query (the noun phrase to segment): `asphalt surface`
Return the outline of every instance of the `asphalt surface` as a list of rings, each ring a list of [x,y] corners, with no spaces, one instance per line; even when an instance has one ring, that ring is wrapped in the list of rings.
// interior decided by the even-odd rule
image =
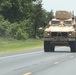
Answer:
[[[49,52],[45,53],[43,50],[43,48],[29,50],[29,51],[18,52],[8,53],[4,53],[6,54],[2,53],[0,55],[0,75],[76,75],[76,53],[72,53],[70,52],[70,48],[68,47],[56,47],[55,50],[55,52]]]

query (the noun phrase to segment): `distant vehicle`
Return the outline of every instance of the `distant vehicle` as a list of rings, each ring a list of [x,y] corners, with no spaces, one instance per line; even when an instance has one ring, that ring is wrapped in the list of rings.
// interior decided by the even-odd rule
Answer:
[[[56,10],[55,17],[54,18],[50,20],[45,29],[44,34],[44,52],[54,52],[55,45],[56,46],[69,46],[71,50],[71,52],[76,52],[76,25],[74,16],[71,11],[62,10],[58,10],[57,12]]]

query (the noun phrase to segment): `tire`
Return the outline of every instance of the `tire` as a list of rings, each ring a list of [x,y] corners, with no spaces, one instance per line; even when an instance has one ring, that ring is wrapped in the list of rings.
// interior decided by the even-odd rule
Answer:
[[[73,41],[69,42],[71,50],[71,52],[76,52],[76,41]]]
[[[50,41],[44,41],[44,52],[50,52],[50,47],[51,49],[50,42]]]
[[[54,52],[54,46],[51,46],[50,52]]]
[[[44,41],[44,52],[54,52],[54,46],[52,46],[50,45],[50,41]]]

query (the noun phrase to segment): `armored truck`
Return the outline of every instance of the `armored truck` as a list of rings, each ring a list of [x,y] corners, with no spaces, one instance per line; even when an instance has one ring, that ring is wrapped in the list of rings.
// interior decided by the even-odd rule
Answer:
[[[54,52],[55,48],[55,46],[69,46],[71,51],[72,52],[76,52],[76,25],[74,16],[71,11],[61,10],[57,10],[55,14],[55,17],[51,19],[47,25],[46,26],[44,32],[44,52]]]

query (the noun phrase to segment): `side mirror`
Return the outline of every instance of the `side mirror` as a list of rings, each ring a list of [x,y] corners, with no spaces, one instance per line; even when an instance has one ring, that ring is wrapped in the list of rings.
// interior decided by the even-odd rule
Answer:
[[[43,30],[43,27],[39,27],[39,30]]]
[[[76,18],[72,17],[72,21],[73,20]]]

